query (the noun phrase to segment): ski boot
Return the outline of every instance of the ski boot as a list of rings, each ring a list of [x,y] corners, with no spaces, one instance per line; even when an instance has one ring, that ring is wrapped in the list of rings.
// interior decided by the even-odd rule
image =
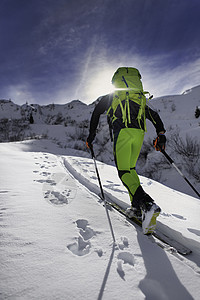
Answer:
[[[151,234],[155,231],[156,227],[156,220],[159,215],[161,211],[160,207],[156,204],[152,198],[151,198],[147,193],[143,199],[143,203],[141,204],[142,216],[142,225],[143,233],[149,235],[147,234]]]
[[[142,213],[140,208],[138,207],[139,208],[132,206],[131,207],[126,209],[126,214],[131,220],[131,218],[135,218],[139,220],[142,220]]]

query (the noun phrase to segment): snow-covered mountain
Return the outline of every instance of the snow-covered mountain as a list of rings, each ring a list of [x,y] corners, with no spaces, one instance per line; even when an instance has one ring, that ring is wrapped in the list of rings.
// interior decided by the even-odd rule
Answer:
[[[156,228],[190,249],[192,253],[184,257],[167,247],[163,250],[154,237],[149,238],[142,233],[140,227],[131,225],[123,216],[113,209],[109,211],[116,241],[114,245],[103,203],[98,195],[100,191],[93,161],[85,146],[85,140],[88,134],[89,119],[96,103],[86,105],[77,100],[64,105],[27,105],[19,106],[8,100],[0,100],[0,163],[1,167],[0,178],[0,227],[1,233],[0,256],[0,299],[40,299],[44,300],[65,299],[85,299],[89,300],[114,299],[151,299],[177,299],[199,299],[200,269],[200,234],[199,225],[200,201],[180,175],[165,160],[161,153],[154,151],[152,141],[155,136],[155,131],[150,121],[138,164],[139,173],[146,176],[140,176],[142,186],[152,196],[162,209]],[[167,129],[167,153],[169,153],[199,191],[199,123],[200,119],[194,115],[200,105],[198,95],[200,87],[196,87],[182,95],[162,97],[151,101],[151,105],[158,109]],[[128,193],[120,181],[113,163],[111,143],[109,139],[107,123],[105,114],[101,119],[94,147],[98,159],[97,163],[105,195],[115,201],[123,201],[124,208],[130,205]],[[181,189],[194,197],[179,192]],[[164,186],[169,185],[174,189]]]
[[[51,104],[45,106],[41,106],[37,104],[25,104],[21,106],[15,104],[10,100],[0,100],[0,142],[17,141],[28,139],[41,138],[51,139],[63,149],[71,148],[80,151],[80,156],[89,157],[85,144],[85,141],[88,135],[89,122],[95,103],[87,105],[77,100],[71,102],[63,105]],[[194,112],[200,112],[200,86],[198,86],[186,91],[181,95],[165,96],[150,100],[149,105],[157,109],[165,125],[166,129],[167,144],[166,151],[172,158],[187,178],[190,180],[197,190],[200,190],[200,121],[199,114]],[[145,176],[156,180],[166,185],[183,192],[195,196],[194,192],[177,172],[166,160],[161,153],[156,152],[152,145],[152,141],[156,137],[154,128],[150,121],[147,123],[148,131],[145,137],[145,141],[141,152],[137,166],[138,173]],[[113,159],[112,148],[106,119],[106,115],[101,117],[97,135],[94,144],[94,148],[97,159],[108,164],[114,164]]]
[[[164,250],[155,243],[155,239],[143,235],[139,226],[131,225],[126,219],[114,210],[109,210],[109,214],[113,227],[116,243],[114,244],[103,204],[98,195],[99,188],[94,166],[93,159],[78,156],[81,151],[61,148],[58,144],[46,139],[17,142],[0,144],[0,228],[1,232],[0,255],[0,299],[40,300],[74,300],[79,299],[90,300],[131,299],[168,300],[195,300],[199,300],[200,270],[200,232],[199,228],[200,200],[173,190],[153,180],[141,176],[141,182],[145,190],[153,196],[163,210],[158,219],[158,228],[169,233],[176,239],[191,249],[193,253],[187,256],[182,256],[168,248]],[[114,199],[120,199],[129,206],[129,196],[119,179],[115,167],[99,162],[97,163],[105,194]]]

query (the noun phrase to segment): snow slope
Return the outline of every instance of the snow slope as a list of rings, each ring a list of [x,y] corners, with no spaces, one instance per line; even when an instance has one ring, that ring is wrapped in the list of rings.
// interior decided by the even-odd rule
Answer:
[[[172,131],[177,128],[181,136],[188,134],[196,138],[200,139],[199,119],[195,118],[195,110],[197,106],[200,106],[200,100],[199,96],[200,90],[200,85],[186,91],[181,95],[176,95],[159,97],[152,100],[150,102],[159,112],[166,127],[167,131]]]
[[[158,227],[164,233],[174,235],[179,242],[191,248],[196,254],[200,254],[200,232],[199,228],[200,200],[168,188],[157,182],[147,178],[140,176],[140,181],[145,191],[150,194],[155,201],[162,209],[162,211],[159,218]],[[112,199],[117,203],[121,204],[122,200],[124,208],[130,207],[130,203],[127,190],[121,183],[117,175],[115,167],[106,165],[98,161],[98,169],[100,170],[102,177],[101,181],[103,185],[105,194],[111,199]],[[93,168],[89,167],[93,165],[93,161],[89,159],[67,156],[64,161],[67,168],[74,176],[92,191],[98,194],[99,193],[98,180]]]
[[[199,200],[172,190],[154,181],[141,177],[143,186],[152,196],[156,196],[156,200],[164,210],[159,218],[159,226],[168,227],[179,233],[184,237],[188,245],[193,248],[193,253],[186,258],[166,252],[142,234],[140,229],[129,224],[125,219],[113,210],[109,211],[116,239],[117,245],[113,246],[112,240],[104,208],[98,196],[98,185],[92,159],[78,157],[78,152],[61,148],[47,140],[33,141],[0,144],[0,222],[1,234],[0,257],[0,299],[81,299],[144,299],[199,299],[200,269],[200,260],[199,251],[200,235],[198,218],[200,207]],[[116,176],[115,168],[102,163],[98,163],[99,170],[106,193],[128,203],[128,195]]]
[[[0,100],[0,141],[4,142],[22,140],[30,138],[46,138],[56,141],[60,147],[65,148],[78,149],[83,151],[82,155],[88,157],[86,150],[85,141],[89,133],[89,123],[91,115],[95,105],[95,102],[90,105],[87,105],[77,100],[62,105],[56,104],[51,104],[44,106],[36,104],[31,105],[25,104],[21,106],[15,104],[10,100]],[[195,109],[200,106],[200,86],[196,86],[186,91],[181,95],[169,95],[153,99],[149,101],[149,105],[154,107],[159,113],[165,125],[167,138],[166,151],[172,158],[183,173],[191,182],[197,190],[200,190],[200,180],[199,176],[200,170],[200,127],[199,118],[195,118]],[[145,141],[137,165],[137,169],[138,173],[189,195],[195,196],[194,192],[191,188],[180,176],[174,168],[170,166],[162,154],[160,156],[153,148],[152,142],[156,135],[154,126],[148,120],[147,125],[148,130],[145,136]],[[114,164],[112,150],[112,144],[109,137],[107,121],[104,114],[100,119],[95,142],[94,140],[95,153],[99,161],[109,164]],[[176,148],[183,142],[184,153],[180,153]],[[34,124],[29,124],[30,114],[32,114],[34,120]]]

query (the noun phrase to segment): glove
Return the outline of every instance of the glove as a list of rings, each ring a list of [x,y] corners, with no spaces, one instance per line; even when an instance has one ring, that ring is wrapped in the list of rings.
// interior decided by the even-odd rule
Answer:
[[[86,144],[88,148],[92,150],[93,148],[93,147],[92,143],[95,137],[95,134],[92,134],[90,133],[86,141]]]
[[[153,142],[154,146],[156,150],[156,151],[160,151],[165,150],[166,138],[164,134],[165,133],[159,133],[157,137]]]
[[[95,136],[96,135],[92,135],[90,134],[87,139],[86,142],[87,147],[88,147],[91,152],[92,158],[94,158],[95,157],[93,149],[93,145],[92,142]]]
[[[88,148],[92,150],[93,148],[92,142],[91,144],[88,140],[86,140],[86,144],[87,148]]]

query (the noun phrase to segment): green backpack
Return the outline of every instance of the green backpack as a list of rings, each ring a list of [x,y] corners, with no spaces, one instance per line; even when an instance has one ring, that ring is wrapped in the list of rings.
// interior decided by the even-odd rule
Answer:
[[[117,69],[117,70],[113,76],[112,81],[113,86],[114,84],[115,90],[112,102],[107,112],[108,116],[111,118],[112,124],[117,118],[122,118],[122,122],[124,123],[125,127],[128,127],[128,124],[131,124],[130,101],[132,101],[140,105],[139,112],[137,118],[140,128],[142,128],[140,124],[142,117],[144,121],[144,128],[146,132],[146,128],[145,110],[146,102],[146,97],[143,95],[149,92],[143,92],[143,88],[141,80],[141,76],[139,72],[136,68],[126,67],[122,67]]]

